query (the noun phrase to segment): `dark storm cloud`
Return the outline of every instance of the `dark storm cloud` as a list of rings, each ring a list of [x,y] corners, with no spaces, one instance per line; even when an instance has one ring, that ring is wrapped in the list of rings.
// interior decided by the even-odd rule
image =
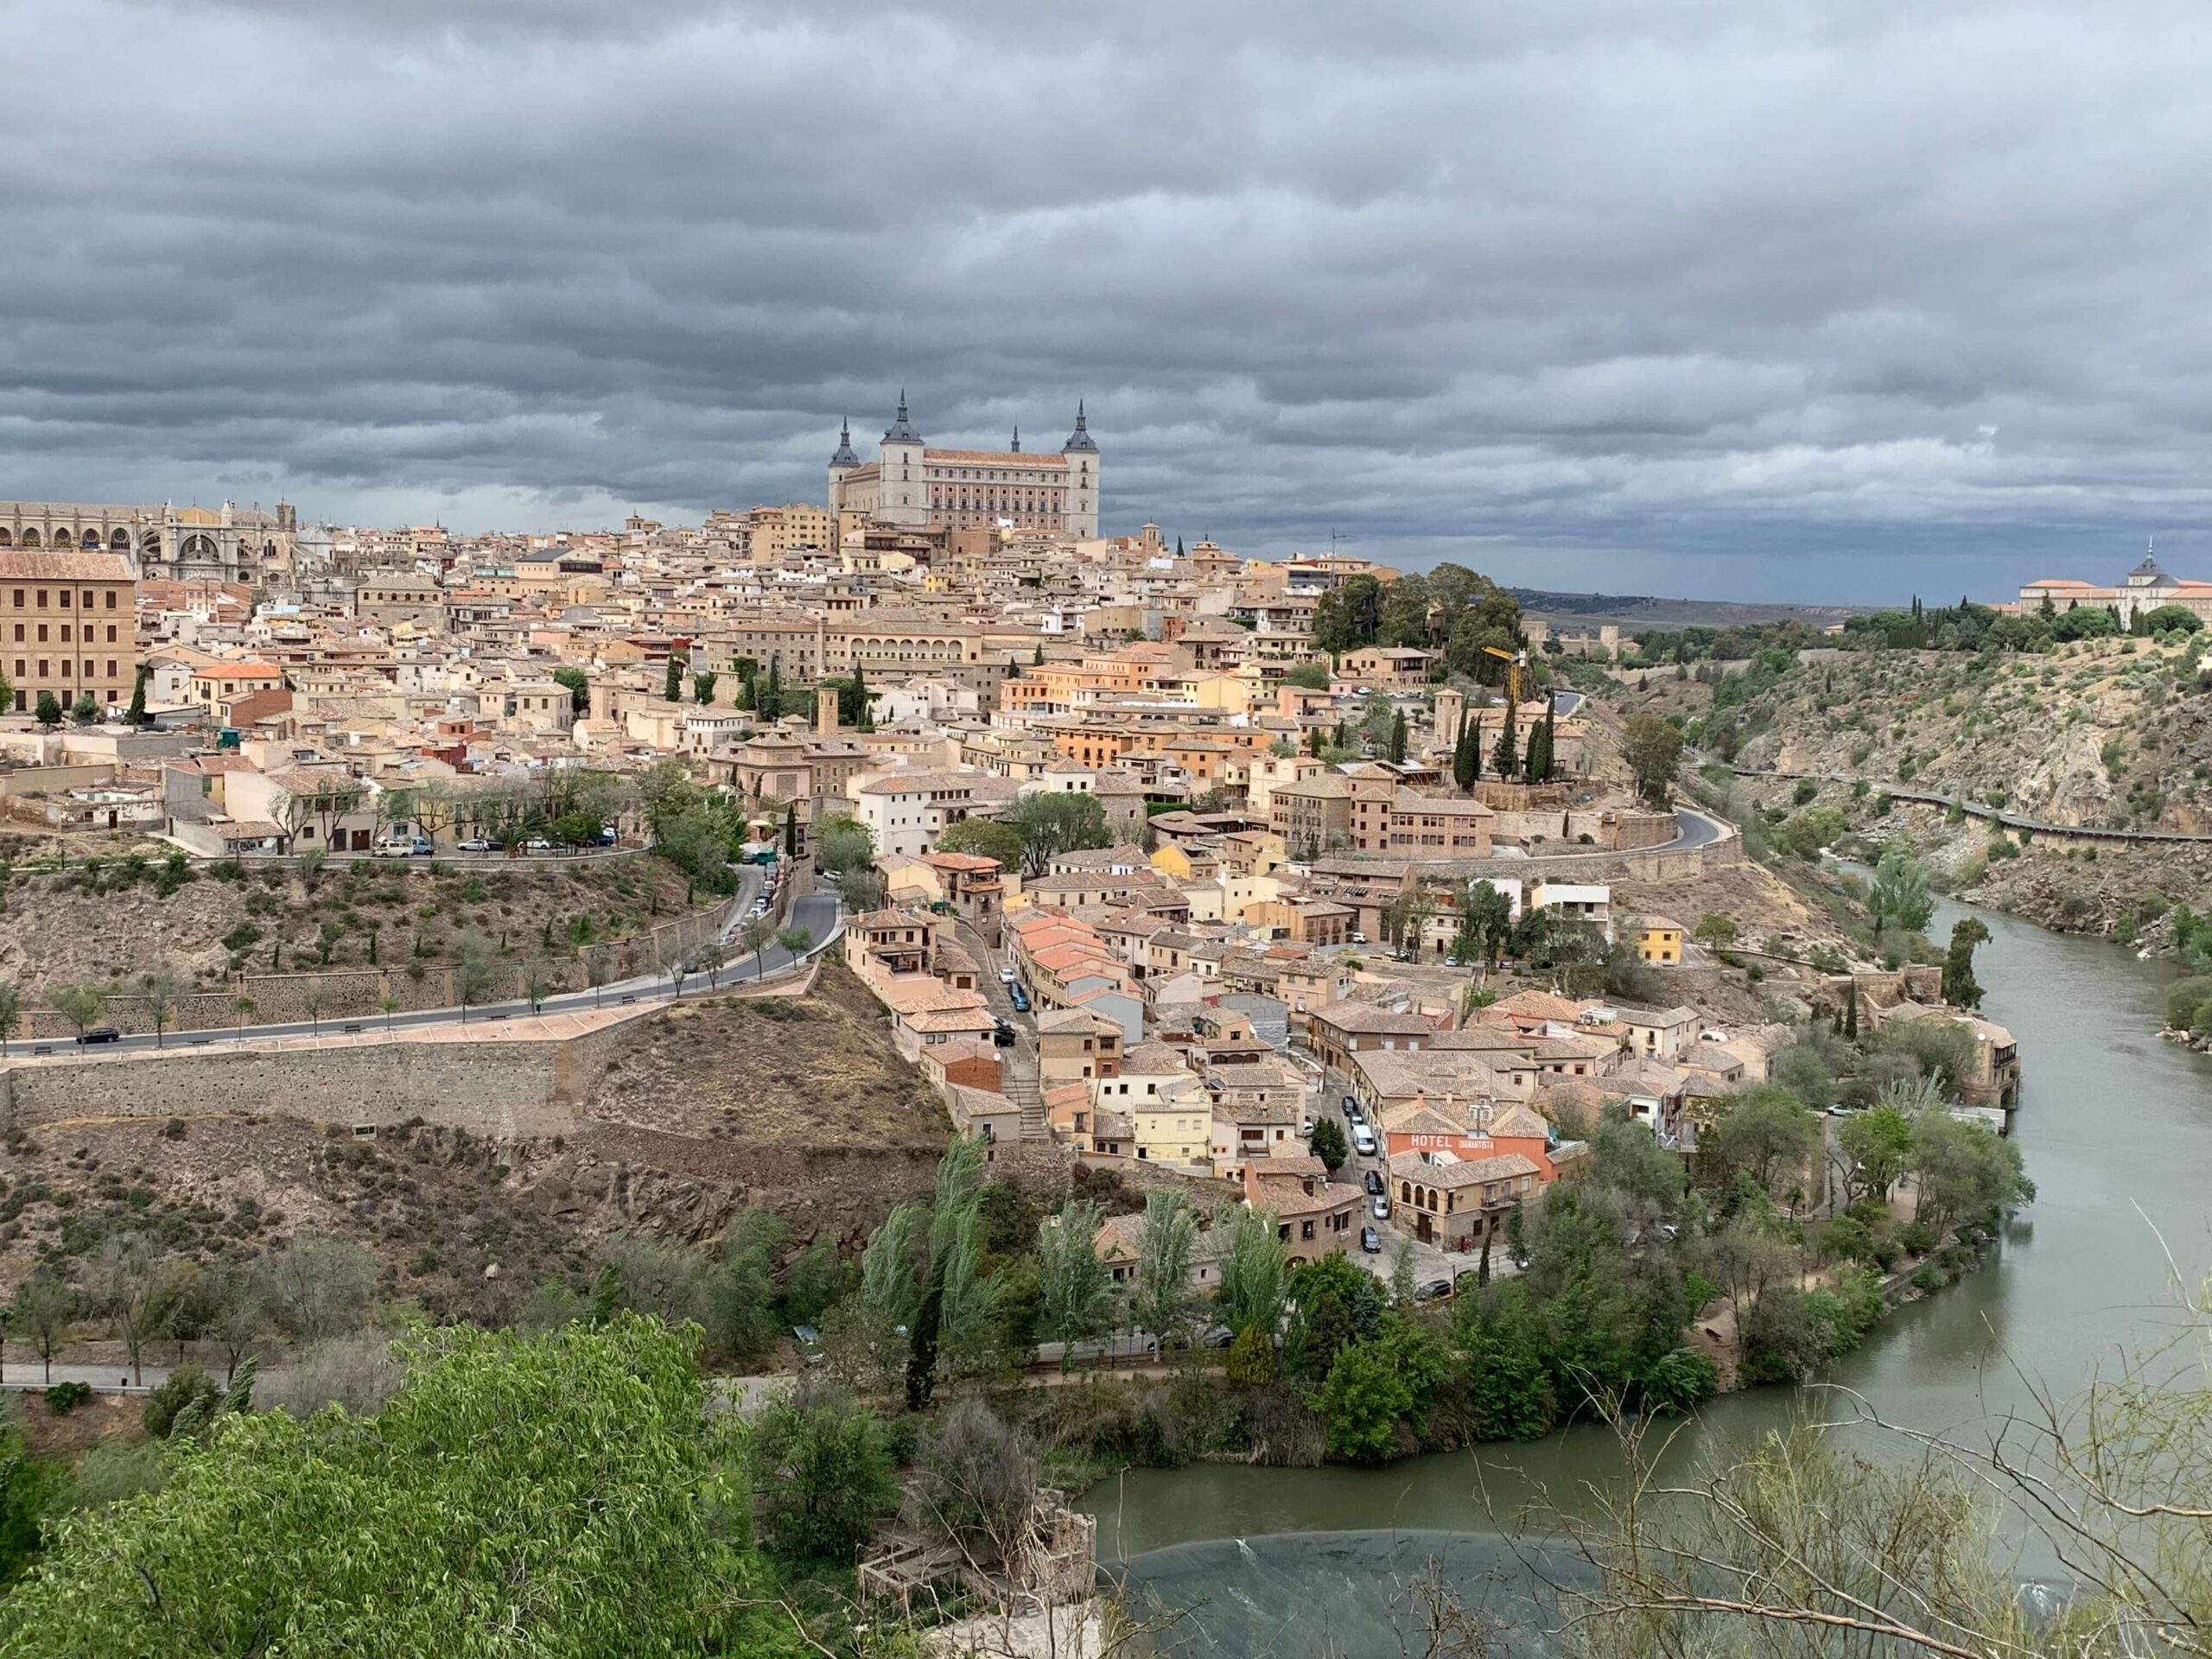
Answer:
[[[1058,443],[1084,396],[1109,459],[1108,518],[1277,551],[1343,531],[1377,557],[1455,556],[1542,584],[1872,598],[1906,586],[1998,592],[2037,565],[2106,569],[2154,528],[2183,564],[2212,518],[2205,477],[2212,344],[2202,321],[2211,19],[2195,5],[1592,3],[1549,7],[1126,4],[1066,10],[987,0],[878,10],[690,0],[238,0],[226,5],[22,0],[0,15],[0,496],[293,499],[317,517],[530,526],[815,495],[841,413],[871,442],[902,383],[932,439]]]

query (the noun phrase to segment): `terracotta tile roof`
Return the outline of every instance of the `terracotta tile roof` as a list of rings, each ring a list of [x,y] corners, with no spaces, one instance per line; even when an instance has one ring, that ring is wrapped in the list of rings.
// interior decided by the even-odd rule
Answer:
[[[114,582],[135,580],[136,572],[127,555],[67,549],[0,548],[0,578],[27,580]]]

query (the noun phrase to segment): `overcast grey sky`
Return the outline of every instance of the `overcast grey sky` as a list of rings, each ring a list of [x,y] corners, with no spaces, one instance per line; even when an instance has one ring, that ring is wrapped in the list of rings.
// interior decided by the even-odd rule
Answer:
[[[673,0],[12,1],[0,22],[0,498],[291,500],[318,518],[532,529],[819,496],[842,411],[868,454],[902,385],[930,440],[1058,445],[1082,396],[1107,463],[1106,518],[1269,552],[1327,543],[1416,566],[1446,556],[1533,586],[1839,601],[2003,594],[2028,575],[2114,572],[2156,531],[2170,569],[2212,577],[2207,257],[2212,10],[2198,0],[1471,3],[950,3],[887,8]]]

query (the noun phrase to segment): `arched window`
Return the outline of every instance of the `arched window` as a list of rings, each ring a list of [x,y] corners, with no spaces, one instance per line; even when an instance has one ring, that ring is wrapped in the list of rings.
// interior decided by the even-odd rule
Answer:
[[[42,545],[39,531],[35,527],[27,527],[22,532],[21,545],[27,549],[35,549]]]
[[[130,533],[126,529],[118,528],[111,532],[109,540],[110,550],[120,553],[127,553],[130,550]]]

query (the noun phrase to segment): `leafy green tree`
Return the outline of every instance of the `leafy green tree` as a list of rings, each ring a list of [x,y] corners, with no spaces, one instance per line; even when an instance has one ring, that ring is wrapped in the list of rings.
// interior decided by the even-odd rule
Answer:
[[[874,867],[876,853],[874,833],[868,826],[848,816],[840,814],[827,816],[814,831],[814,854],[817,868],[842,876]]]
[[[1332,1116],[1323,1116],[1316,1119],[1309,1141],[1309,1151],[1324,1164],[1332,1177],[1344,1166],[1350,1154],[1350,1148],[1343,1128]]]
[[[811,948],[814,942],[811,931],[804,926],[793,925],[779,929],[776,934],[776,942],[795,962]]]
[[[1316,1383],[1326,1376],[1339,1351],[1349,1343],[1368,1340],[1382,1334],[1384,1311],[1380,1290],[1374,1277],[1341,1255],[1333,1252],[1316,1262],[1300,1264],[1291,1274],[1287,1300],[1294,1312],[1284,1344],[1285,1359],[1294,1372]]]
[[[59,726],[64,718],[61,704],[52,690],[42,690],[39,694],[34,709],[37,724],[50,730]]]
[[[1039,790],[1020,796],[1006,813],[1002,820],[1020,836],[1023,844],[1022,874],[1033,877],[1046,874],[1052,859],[1064,853],[1106,848],[1114,841],[1102,804],[1091,794]]]
[[[1062,1344],[1061,1371],[1065,1376],[1071,1367],[1073,1344],[1106,1335],[1113,1327],[1117,1294],[1109,1270],[1096,1254],[1096,1239],[1104,1215],[1103,1206],[1071,1199],[1039,1224],[1035,1250],[1042,1308],[1039,1326],[1040,1336]]]
[[[849,1567],[876,1521],[896,1507],[898,1494],[896,1467],[883,1425],[873,1413],[842,1388],[806,1385],[774,1401],[752,1418],[748,1463],[760,1501],[760,1519],[769,1548],[788,1556]]]
[[[694,700],[699,705],[711,705],[714,701],[718,676],[712,672],[697,672],[691,676]]]
[[[1623,756],[1643,798],[1662,807],[1671,803],[1673,784],[1682,749],[1682,734],[1670,722],[1653,714],[1643,713],[1631,716],[1623,729]]]
[[[1329,1452],[1351,1462],[1376,1462],[1387,1459],[1395,1448],[1397,1423],[1414,1408],[1414,1389],[1387,1347],[1378,1341],[1349,1343],[1338,1352],[1313,1405],[1324,1421]]]
[[[1519,1285],[1509,1283],[1482,1290],[1462,1300],[1455,1315],[1452,1338],[1459,1357],[1453,1390],[1470,1411],[1472,1438],[1479,1440],[1529,1442],[1549,1433],[1556,1420],[1557,1399],[1541,1351],[1519,1313],[1523,1296]]]
[[[1679,1347],[1661,1357],[1645,1373],[1639,1386],[1640,1402],[1648,1412],[1684,1414],[1718,1393],[1718,1370],[1709,1355],[1688,1347]]]
[[[1020,869],[1025,850],[1021,835],[1013,826],[990,818],[969,817],[948,827],[937,841],[937,851],[988,857],[996,860],[1005,870]]]
[[[1961,1221],[1992,1223],[2035,1197],[2035,1184],[2026,1177],[2018,1145],[1978,1124],[1954,1118],[1939,1109],[1922,1112],[1913,1122],[1914,1145],[1913,1167],[1916,1179],[1915,1219],[1938,1229]]]
[[[1187,1325],[1198,1300],[1189,1278],[1189,1268],[1198,1231],[1198,1218],[1180,1192],[1155,1189],[1147,1192],[1131,1288],[1130,1316],[1135,1325],[1154,1337],[1163,1352],[1171,1345],[1187,1336]]]
[[[550,1655],[796,1654],[803,1649],[779,1609],[760,1605],[766,1575],[730,1517],[746,1511],[740,1422],[709,1405],[687,1337],[625,1315],[596,1328],[574,1325],[535,1338],[454,1327],[418,1330],[403,1343],[406,1382],[372,1420],[332,1414],[302,1422],[280,1411],[236,1417],[207,1443],[177,1445],[162,1488],[129,1502],[60,1518],[41,1568],[0,1604],[0,1649],[71,1659],[248,1653],[296,1645],[281,1632],[312,1631],[311,1650],[385,1655],[521,1651]]]
[[[1915,1139],[1910,1118],[1886,1101],[1864,1111],[1853,1113],[1842,1122],[1836,1132],[1837,1145],[1850,1166],[1847,1183],[1853,1200],[1870,1198],[1885,1204],[1892,1188],[1911,1166],[1915,1149]]]
[[[1327,661],[1316,658],[1296,664],[1284,675],[1284,683],[1296,688],[1316,690],[1327,690],[1332,682],[1332,671]]]
[[[588,711],[589,704],[589,684],[588,672],[580,666],[564,664],[552,670],[551,679],[567,688],[570,694],[572,715],[581,716]]]
[[[1788,1089],[1775,1084],[1752,1088],[1732,1098],[1713,1124],[1700,1134],[1699,1154],[1726,1179],[1740,1171],[1750,1175],[1762,1191],[1778,1199],[1804,1192],[1809,1164],[1821,1142],[1819,1119]]]
[[[1737,1220],[1700,1243],[1699,1263],[1728,1299],[1737,1332],[1739,1359],[1743,1357],[1751,1306],[1774,1285],[1786,1281],[1794,1285],[1802,1260],[1796,1245],[1770,1228],[1749,1220]]]
[[[1271,1345],[1282,1319],[1287,1289],[1287,1250],[1279,1236],[1277,1218],[1272,1211],[1236,1205],[1217,1217],[1214,1230],[1222,1242],[1220,1274],[1214,1309],[1222,1324],[1238,1336],[1255,1328]]]
[[[204,1410],[220,1399],[222,1391],[203,1369],[194,1363],[177,1367],[166,1381],[151,1391],[143,1418],[149,1436],[156,1440],[168,1438],[180,1415],[196,1404]]]
[[[89,692],[82,692],[71,705],[70,716],[73,724],[79,727],[87,727],[96,722],[99,718],[99,705]]]
[[[1694,931],[1694,938],[1700,943],[1717,948],[1724,948],[1733,944],[1738,936],[1738,929],[1732,918],[1719,913],[1708,912],[1700,918]]]
[[[1887,924],[1907,932],[1923,931],[1933,914],[1934,904],[1926,868],[1902,843],[1893,842],[1883,851],[1868,892],[1867,906],[1878,930]]]
[[[1986,925],[1974,917],[1966,917],[1955,923],[1942,970],[1942,994],[1946,1001],[1959,1007],[1980,1008],[1984,993],[1974,973],[1974,957],[1976,946],[1992,938]]]
[[[1313,626],[1314,645],[1335,656],[1376,642],[1381,631],[1382,607],[1381,584],[1373,575],[1354,575],[1323,594],[1316,607]]]

